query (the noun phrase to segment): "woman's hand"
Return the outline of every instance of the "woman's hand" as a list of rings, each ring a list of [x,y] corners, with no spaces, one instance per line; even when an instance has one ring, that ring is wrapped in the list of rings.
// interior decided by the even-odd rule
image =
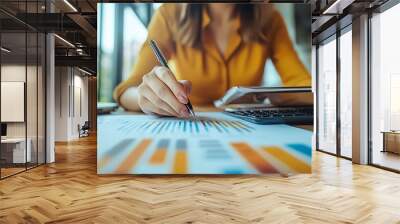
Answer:
[[[191,90],[191,85],[190,81],[183,80],[178,82],[174,76],[168,68],[160,66],[155,66],[153,70],[144,76],[141,83],[138,87],[138,102],[139,106],[143,112],[153,114],[169,116],[184,117],[189,117],[189,112],[185,106],[188,102],[188,96]]]

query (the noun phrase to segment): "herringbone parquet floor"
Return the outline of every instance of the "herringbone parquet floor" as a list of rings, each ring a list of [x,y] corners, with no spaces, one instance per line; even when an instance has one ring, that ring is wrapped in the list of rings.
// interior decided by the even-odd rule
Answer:
[[[57,163],[40,167],[10,178],[0,181],[0,223],[155,223],[373,223],[400,223],[400,175],[371,167],[354,165],[348,161],[318,152],[314,153],[313,162],[313,175],[297,175],[288,177],[276,176],[145,176],[97,176],[96,171],[96,139],[91,137],[80,141],[57,145]]]

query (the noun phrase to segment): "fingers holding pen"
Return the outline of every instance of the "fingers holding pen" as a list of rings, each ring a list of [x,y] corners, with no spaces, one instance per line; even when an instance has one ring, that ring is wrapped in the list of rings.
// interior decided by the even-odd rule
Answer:
[[[158,71],[164,73],[157,75],[155,71],[159,68],[155,68],[153,71],[147,74],[143,77],[143,81],[140,87],[139,95],[145,97],[156,106],[161,108],[166,111],[167,111],[175,116],[186,117],[190,116],[188,111],[185,105],[179,101],[177,96],[173,92],[172,87],[178,96],[182,97],[183,93],[186,95],[184,89],[179,82],[175,81],[178,85],[172,85],[174,80],[171,80],[171,77],[168,78],[169,74],[163,74],[167,72],[164,70]],[[170,82],[171,87],[166,84],[165,82]],[[147,108],[141,108],[145,110],[149,108]],[[163,79],[158,78],[162,77]]]
[[[148,110],[161,115],[174,116],[179,116],[179,113],[178,113],[170,106],[154,93],[152,89],[148,86],[142,84],[139,88],[140,94],[143,96],[145,105],[144,104],[144,108]],[[161,109],[161,112],[164,112],[162,113],[158,113],[157,109]]]
[[[161,66],[154,67],[154,71],[157,77],[168,87],[178,100],[179,102],[183,104],[187,104],[188,102],[188,97],[185,88],[181,84],[181,83],[177,81],[175,77],[169,69],[165,67]]]

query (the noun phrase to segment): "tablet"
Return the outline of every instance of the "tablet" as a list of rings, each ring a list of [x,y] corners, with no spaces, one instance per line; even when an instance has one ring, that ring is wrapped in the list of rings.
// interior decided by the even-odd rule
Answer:
[[[309,105],[313,105],[312,98],[313,100],[311,87],[251,87],[235,86],[228,90],[223,97],[215,101],[214,100],[214,105],[219,108],[223,108],[229,105],[236,105],[260,107],[272,105],[279,106],[290,106]],[[278,98],[293,99],[297,99],[292,101],[280,102],[277,100],[273,100]],[[283,105],[275,105],[277,104],[285,104]]]

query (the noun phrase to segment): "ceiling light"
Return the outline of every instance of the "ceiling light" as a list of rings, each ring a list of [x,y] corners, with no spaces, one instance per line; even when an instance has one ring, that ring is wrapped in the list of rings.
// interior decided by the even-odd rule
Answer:
[[[346,8],[354,2],[356,0],[337,0],[331,4],[328,8],[324,10],[322,14],[326,15],[329,14],[342,14],[344,9]]]
[[[324,11],[322,14],[326,14],[331,13],[332,9],[336,9],[334,8],[337,7],[337,6],[340,1],[341,0],[337,0],[326,9]]]
[[[2,47],[0,48],[2,52],[3,51],[7,53],[10,53],[12,51],[6,48]]]
[[[58,39],[62,41],[66,44],[73,48],[75,48],[75,45],[65,39],[60,36],[56,34],[53,35],[58,38]]]
[[[73,11],[78,12],[78,11],[68,0],[64,0],[64,1]]]
[[[85,70],[78,67],[78,71],[79,70],[84,73],[90,76],[94,75],[93,74]]]

